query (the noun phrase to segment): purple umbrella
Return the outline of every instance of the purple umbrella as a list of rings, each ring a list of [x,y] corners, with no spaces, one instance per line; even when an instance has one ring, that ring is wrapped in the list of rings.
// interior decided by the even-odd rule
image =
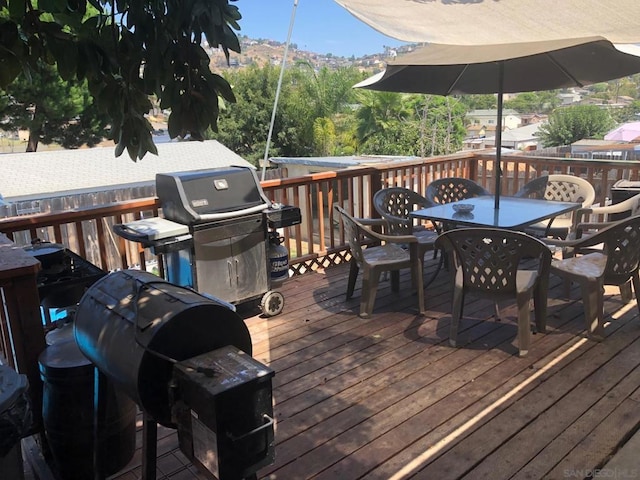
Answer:
[[[636,122],[632,122],[624,124],[606,134],[604,137],[605,140],[631,142],[637,139],[640,135],[640,121]]]

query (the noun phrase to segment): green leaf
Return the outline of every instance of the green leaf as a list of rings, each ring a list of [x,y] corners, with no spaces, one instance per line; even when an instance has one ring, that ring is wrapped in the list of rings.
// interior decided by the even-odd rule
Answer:
[[[20,21],[26,12],[26,0],[11,0],[9,3],[9,17],[16,20]]]
[[[21,65],[17,58],[13,55],[0,51],[0,88],[4,89],[20,74],[21,70]]]

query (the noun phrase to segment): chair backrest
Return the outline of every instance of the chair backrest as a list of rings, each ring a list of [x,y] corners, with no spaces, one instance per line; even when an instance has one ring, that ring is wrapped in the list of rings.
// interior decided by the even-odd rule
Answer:
[[[587,207],[593,204],[596,195],[595,190],[591,184],[585,179],[573,175],[557,174],[551,174],[551,175],[539,177],[525,184],[514,196],[519,197],[523,197],[544,199],[553,201],[574,202],[582,203],[582,207]]]
[[[621,284],[628,280],[640,267],[640,214],[619,221],[601,230],[580,242],[579,247],[587,247],[602,244],[604,252],[607,256],[604,279],[606,284]]]
[[[425,196],[428,200],[435,204],[444,204],[475,197],[483,195],[490,195],[490,192],[480,185],[469,179],[458,177],[449,177],[435,180],[428,185]]]
[[[552,256],[550,249],[540,240],[521,232],[500,229],[484,228],[464,228],[447,231],[440,235],[436,241],[436,247],[445,249],[454,253],[454,260],[457,267],[461,268],[464,288],[489,295],[510,295],[516,293],[516,274],[525,259],[533,262],[537,259],[536,269],[539,275],[548,275]]]
[[[339,213],[343,224],[346,240],[350,248],[352,256],[354,257],[357,264],[361,267],[364,263],[364,258],[362,244],[362,240],[363,236],[361,231],[362,227],[358,223],[348,212],[338,205],[334,205],[334,210]]]
[[[392,235],[404,235],[412,233],[413,225],[413,220],[409,218],[410,213],[420,208],[426,208],[434,205],[421,195],[412,190],[402,187],[391,187],[378,190],[373,197],[374,208],[381,217],[388,222],[388,233]]]
[[[583,207],[587,207],[593,204],[596,194],[593,185],[585,179],[573,175],[557,174],[552,174],[548,176],[548,180],[544,195],[545,199],[554,201],[573,202],[581,202]]]

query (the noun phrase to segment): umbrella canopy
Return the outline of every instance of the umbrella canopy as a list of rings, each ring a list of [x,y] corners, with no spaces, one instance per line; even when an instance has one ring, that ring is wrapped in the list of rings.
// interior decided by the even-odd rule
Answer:
[[[422,42],[465,45],[500,43],[517,43],[568,38],[582,38],[594,35],[603,36],[616,43],[640,43],[640,30],[637,25],[640,14],[640,2],[636,0],[477,0],[334,0],[360,20],[386,35],[403,41],[418,43]]]
[[[604,136],[604,140],[630,142],[636,140],[640,135],[640,122],[631,122],[622,125],[611,131]]]
[[[498,94],[498,113],[496,135],[496,147],[501,146],[502,104],[503,93],[549,90],[573,86],[581,86],[631,75],[640,72],[640,47],[633,45],[615,45],[603,37],[589,37],[580,39],[571,39],[522,43],[461,46],[457,45],[428,44],[389,63],[384,71],[359,83],[354,87],[385,91],[446,95],[453,94]],[[496,199],[495,208],[499,208],[501,150],[496,148]]]

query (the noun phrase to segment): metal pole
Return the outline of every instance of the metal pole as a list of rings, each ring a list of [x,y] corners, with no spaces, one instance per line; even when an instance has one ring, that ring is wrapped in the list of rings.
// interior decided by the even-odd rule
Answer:
[[[279,77],[270,124],[269,130],[267,138],[264,156],[263,160],[261,181],[265,181],[265,175],[268,159],[268,154],[274,126],[278,102],[282,84],[291,37],[295,19],[295,15],[298,3],[298,0],[294,0],[288,33]]]
[[[496,154],[495,161],[496,163],[494,167],[495,175],[495,203],[494,207],[497,211],[499,207],[501,184],[502,169],[501,160],[501,151],[503,105],[504,75],[504,61],[500,61],[499,64],[498,95],[497,99],[498,103],[497,118],[497,123],[495,139]]]

